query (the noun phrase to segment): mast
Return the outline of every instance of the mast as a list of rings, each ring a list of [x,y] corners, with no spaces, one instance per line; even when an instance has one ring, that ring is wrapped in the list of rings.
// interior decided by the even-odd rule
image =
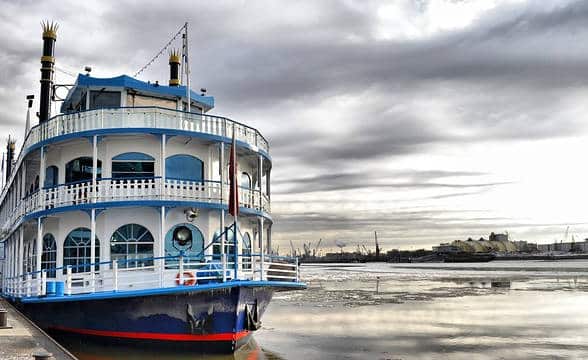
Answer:
[[[184,64],[182,64],[183,69],[186,77],[186,89],[187,107],[187,111],[191,113],[191,100],[190,95],[191,97],[190,76],[189,56],[188,45],[188,22],[186,22],[184,26],[183,43],[183,50]]]

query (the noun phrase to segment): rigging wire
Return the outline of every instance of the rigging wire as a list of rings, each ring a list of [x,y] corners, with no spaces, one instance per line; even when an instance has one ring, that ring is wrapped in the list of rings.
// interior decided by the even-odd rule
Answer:
[[[154,57],[145,65],[135,73],[133,77],[136,77],[145,70],[158,58],[164,53],[173,42],[173,41],[177,39],[185,28],[186,28],[187,24],[184,24],[178,31]]]
[[[68,71],[56,66],[54,66],[54,69],[64,74],[72,77],[74,78],[78,77],[75,74],[69,71]]]

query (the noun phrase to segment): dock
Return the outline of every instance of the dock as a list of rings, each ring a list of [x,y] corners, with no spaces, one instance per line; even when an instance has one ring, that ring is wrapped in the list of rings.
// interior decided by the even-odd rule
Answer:
[[[0,328],[0,359],[7,360],[29,360],[36,359],[43,360],[47,359],[56,360],[77,360],[77,358],[60,345],[53,339],[23,315],[9,303],[4,299],[0,298],[0,310],[7,310],[7,328]],[[51,357],[47,357],[50,353]]]

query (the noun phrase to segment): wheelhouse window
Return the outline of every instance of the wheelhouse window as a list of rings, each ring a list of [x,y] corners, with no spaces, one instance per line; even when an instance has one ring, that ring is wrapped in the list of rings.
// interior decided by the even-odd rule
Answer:
[[[91,233],[90,229],[84,228],[77,228],[69,233],[64,242],[64,256],[63,261],[64,269],[64,273],[66,273],[66,267],[71,264],[73,273],[84,272],[89,272],[91,268],[90,264],[91,262]],[[100,251],[99,240],[96,236],[95,241],[95,257],[93,262],[98,263],[100,256]],[[99,269],[98,265],[95,265],[95,270]]]
[[[111,108],[117,108],[121,106],[121,93],[116,91],[92,90],[90,93],[90,109]]]
[[[203,161],[191,155],[180,154],[168,157],[166,160],[166,178],[173,179],[187,180],[189,181],[202,182],[204,178],[204,170]]]
[[[51,234],[46,234],[43,238],[43,249],[41,261],[41,269],[47,270],[47,276],[51,278],[55,278],[56,274],[55,267],[56,269],[56,257],[57,255],[55,237]]]
[[[58,185],[58,177],[59,171],[57,166],[50,166],[46,168],[45,174],[45,178],[43,186],[46,188],[53,187]]]
[[[66,164],[66,171],[65,182],[68,183],[78,182],[92,179],[93,161],[91,157],[81,157],[71,161]],[[99,159],[97,162],[97,178],[100,179],[101,178],[102,170],[101,162]]]
[[[112,158],[112,179],[127,178],[149,178],[154,177],[154,158],[146,154],[135,152],[131,152],[118,155]]]
[[[124,268],[132,268],[153,265],[153,253],[154,239],[151,233],[143,226],[136,224],[127,224],[117,229],[112,236],[110,246],[111,260],[119,261],[119,267]],[[143,260],[145,259],[152,259],[150,260]]]

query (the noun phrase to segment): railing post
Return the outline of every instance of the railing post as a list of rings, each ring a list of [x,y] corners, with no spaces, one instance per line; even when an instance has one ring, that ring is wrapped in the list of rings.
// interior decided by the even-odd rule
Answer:
[[[296,282],[299,282],[300,277],[299,266],[299,261],[298,257],[295,257],[295,262],[296,278]]]
[[[28,275],[25,275],[25,292],[27,297],[29,297],[31,296],[32,278],[30,274],[26,274]]]
[[[44,268],[41,272],[41,288],[40,295],[45,297],[46,293],[47,273],[47,272]]]
[[[182,285],[184,284],[183,277],[184,268],[183,259],[183,252],[181,252],[179,258],[179,283],[177,284]]]
[[[226,282],[226,266],[227,268],[226,259],[226,253],[223,253],[221,257],[222,265],[222,281],[225,282]]]
[[[159,278],[159,284],[160,288],[163,288],[164,286],[164,280],[165,264],[165,260],[164,258],[160,258],[160,265],[155,267],[160,269]],[[155,259],[154,261],[154,266],[155,264]],[[160,246],[164,246],[163,244]]]
[[[72,269],[71,265],[68,265],[66,271],[66,291],[67,295],[71,295],[72,293]]]
[[[113,280],[113,289],[114,291],[118,291],[118,262],[115,260],[112,261]]]

